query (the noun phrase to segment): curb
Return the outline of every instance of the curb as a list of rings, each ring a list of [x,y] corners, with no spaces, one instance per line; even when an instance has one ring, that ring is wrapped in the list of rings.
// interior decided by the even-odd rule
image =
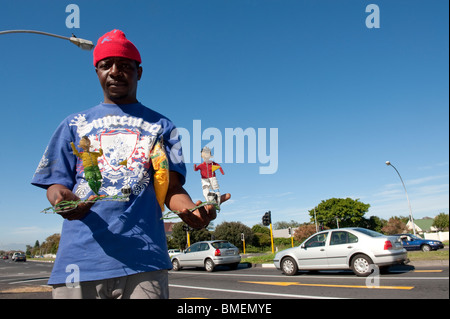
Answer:
[[[256,268],[254,267],[263,268],[276,268],[274,264],[272,263],[257,264],[249,263],[245,263],[243,264],[247,264],[247,268]]]
[[[407,265],[416,266],[423,266],[421,267],[430,266],[449,266],[449,260],[421,260],[417,261],[412,261],[407,264]]]
[[[33,262],[48,263],[54,263],[54,260],[33,260],[27,259],[27,262]]]

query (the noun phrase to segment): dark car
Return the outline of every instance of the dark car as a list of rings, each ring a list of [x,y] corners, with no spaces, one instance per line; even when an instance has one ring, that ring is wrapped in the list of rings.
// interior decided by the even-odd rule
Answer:
[[[404,248],[409,251],[418,250],[424,251],[425,252],[433,250],[443,249],[444,247],[443,243],[442,242],[437,240],[423,239],[421,237],[411,234],[398,234],[400,235],[395,235],[400,237]]]
[[[12,260],[15,262],[22,261],[26,262],[26,255],[22,253],[17,253],[16,255],[16,252],[13,256]]]

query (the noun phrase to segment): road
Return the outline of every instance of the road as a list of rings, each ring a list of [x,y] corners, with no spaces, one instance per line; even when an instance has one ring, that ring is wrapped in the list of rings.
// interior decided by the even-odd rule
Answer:
[[[405,266],[392,268],[388,274],[365,278],[356,277],[351,271],[301,272],[296,276],[284,276],[277,269],[258,268],[239,269],[235,271],[230,271],[225,268],[209,274],[203,270],[184,270],[177,272],[170,272],[171,298],[205,298],[228,299],[301,299],[305,298],[320,299],[348,298],[367,299],[416,299],[443,298],[448,299],[449,293],[449,287],[448,266],[415,268]]]
[[[36,262],[14,262],[10,260],[0,260],[0,299],[51,299],[51,290],[46,285],[54,264],[50,263]]]
[[[209,273],[201,269],[189,269],[169,272],[170,299],[196,298],[219,299],[229,300],[236,299],[332,299],[336,298],[377,299],[448,299],[449,293],[449,265],[437,265],[435,266],[401,266],[392,268],[389,273],[366,278],[358,278],[351,271],[301,272],[296,276],[284,276],[277,269],[257,267],[230,270],[226,267],[218,268],[215,272]],[[0,299],[9,299],[38,298],[47,299],[51,298],[51,294],[46,286],[53,264],[37,262],[14,263],[9,260],[0,260]]]

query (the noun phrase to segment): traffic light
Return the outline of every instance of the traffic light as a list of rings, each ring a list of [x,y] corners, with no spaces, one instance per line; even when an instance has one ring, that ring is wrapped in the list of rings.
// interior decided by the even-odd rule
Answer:
[[[271,223],[271,212],[269,211],[267,212],[266,212],[262,218],[262,222],[264,226],[269,226]]]

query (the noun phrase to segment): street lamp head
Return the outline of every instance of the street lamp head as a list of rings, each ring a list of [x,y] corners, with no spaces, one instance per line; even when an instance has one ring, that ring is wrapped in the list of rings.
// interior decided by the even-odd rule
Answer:
[[[389,165],[387,166],[391,165],[390,161],[386,161],[386,163],[385,161],[386,165]]]
[[[70,42],[76,45],[82,49],[84,50],[88,50],[88,51],[93,49],[95,45],[94,45],[92,41],[87,40],[79,38],[74,37],[70,37]]]

